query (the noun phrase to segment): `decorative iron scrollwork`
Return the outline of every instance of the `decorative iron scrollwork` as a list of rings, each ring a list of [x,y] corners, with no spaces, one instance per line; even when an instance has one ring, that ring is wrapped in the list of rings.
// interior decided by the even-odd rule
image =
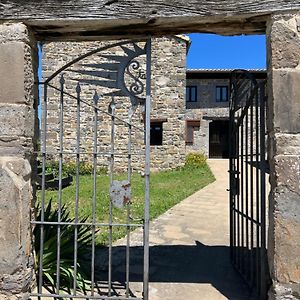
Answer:
[[[97,54],[97,59],[104,59],[99,62],[78,64],[79,68],[74,67],[68,70],[72,72],[83,75],[82,78],[72,78],[80,83],[103,87],[107,90],[100,94],[104,96],[110,96],[129,97],[132,105],[143,104],[145,101],[145,91],[146,77],[145,66],[146,64],[141,56],[146,55],[147,44],[145,41],[138,44],[134,42],[120,42],[104,49],[100,48],[98,52],[94,51],[91,55]],[[113,54],[100,54],[103,50],[107,51],[111,49]],[[82,59],[88,56],[86,54]],[[80,59],[75,60],[80,62]]]
[[[128,65],[126,69],[127,73],[134,81],[131,85],[130,84],[129,90],[134,96],[141,95],[144,91],[144,85],[142,81],[139,79],[145,79],[145,76],[140,68],[141,68],[141,66],[139,62],[135,60],[132,60]]]

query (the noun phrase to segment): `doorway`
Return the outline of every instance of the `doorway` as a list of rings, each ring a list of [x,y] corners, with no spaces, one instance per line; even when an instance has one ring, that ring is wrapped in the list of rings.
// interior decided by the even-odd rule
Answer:
[[[125,296],[128,300],[132,293],[140,299],[149,299],[148,295],[149,277],[151,283],[150,287],[156,289],[162,293],[164,289],[160,287],[163,285],[176,283],[180,290],[185,291],[182,287],[188,283],[194,286],[193,294],[197,295],[196,291],[201,283],[201,294],[202,292],[203,284],[211,284],[213,291],[209,290],[208,294],[214,293],[218,295],[221,294],[229,299],[236,293],[240,293],[245,296],[246,285],[230,265],[229,255],[230,251],[228,235],[229,228],[228,226],[228,194],[226,191],[228,182],[228,178],[222,174],[228,174],[228,161],[219,159],[214,161],[217,164],[215,177],[221,179],[224,185],[220,185],[220,181],[216,181],[214,185],[210,186],[208,192],[208,200],[204,194],[195,199],[195,205],[200,211],[195,213],[195,208],[193,207],[195,219],[199,217],[199,222],[194,222],[194,228],[187,233],[182,228],[191,228],[190,224],[184,225],[174,222],[179,220],[180,216],[174,215],[174,221],[170,219],[168,224],[164,224],[164,235],[159,234],[155,234],[155,237],[161,236],[151,244],[151,237],[145,227],[141,226],[145,231],[136,231],[141,235],[137,236],[133,233],[129,233],[129,227],[139,227],[141,224],[132,224],[130,214],[126,214],[126,223],[119,222],[99,223],[102,228],[108,227],[109,246],[102,249],[101,257],[108,257],[102,264],[98,261],[94,263],[95,267],[91,272],[94,282],[98,271],[104,269],[107,273],[104,272],[104,277],[99,277],[95,284],[93,283],[92,290],[101,279],[101,288],[100,293],[104,293],[108,297],[112,296],[121,299]],[[139,45],[129,41],[129,46],[123,42],[118,42],[117,46],[124,46],[120,48],[125,52],[124,56],[108,55],[104,54],[105,63],[102,62],[103,56],[98,56],[99,61],[98,64],[87,62],[78,69],[73,68],[69,70],[73,76],[67,76],[68,68],[60,68],[65,73],[60,78],[57,92],[60,92],[60,97],[56,97],[62,101],[56,110],[63,112],[60,114],[61,122],[58,122],[56,127],[49,122],[60,121],[48,118],[48,129],[58,128],[60,140],[70,143],[59,144],[55,154],[59,154],[59,164],[63,166],[63,159],[68,155],[74,155],[71,147],[67,153],[63,152],[62,150],[73,145],[69,138],[76,130],[78,142],[75,149],[77,162],[76,181],[79,181],[80,169],[80,159],[86,157],[86,151],[82,150],[84,145],[89,150],[90,144],[85,145],[84,141],[91,141],[94,148],[94,153],[89,152],[93,165],[93,193],[92,197],[94,206],[98,203],[93,199],[96,199],[97,192],[96,188],[97,170],[97,164],[100,163],[105,166],[107,156],[110,157],[108,169],[111,181],[113,178],[113,170],[117,171],[117,166],[122,164],[124,160],[118,159],[114,153],[120,154],[126,158],[125,163],[130,177],[132,168],[134,163],[142,160],[133,158],[131,166],[131,161],[132,151],[126,154],[127,149],[132,150],[131,137],[127,145],[124,141],[125,134],[132,135],[135,129],[144,132],[144,123],[140,120],[145,120],[143,114],[147,110],[143,108],[131,110],[141,115],[135,119],[137,127],[126,119],[128,114],[124,120],[115,112],[120,109],[119,113],[123,113],[122,108],[114,104],[119,100],[115,97],[121,95],[114,92],[106,94],[99,100],[98,92],[93,94],[89,90],[89,83],[93,84],[97,83],[97,88],[103,85],[105,89],[116,86],[113,80],[115,75],[109,68],[115,69],[118,63],[112,64],[107,62],[111,60],[118,61],[123,61],[123,57],[127,57],[133,55],[134,50],[144,54]],[[210,156],[216,158],[228,158],[229,154],[229,142],[228,97],[222,96],[218,97],[218,90],[220,90],[220,95],[224,95],[225,85],[230,78],[223,78],[221,83],[217,82],[215,78],[211,78],[214,85],[202,82],[196,85],[198,87],[190,90],[196,90],[199,97],[188,97],[190,107],[190,121],[195,119],[199,128],[202,124],[205,129],[209,129],[209,133],[196,135],[193,131],[193,146],[197,147],[205,138],[205,145],[207,149],[207,139],[209,136],[209,146]],[[160,103],[153,102],[152,116],[154,114],[155,123],[148,115],[148,128],[150,136],[150,144],[146,149],[150,150],[149,146],[155,146],[152,149],[152,162],[155,154],[153,150],[156,150],[156,154],[163,153],[164,157],[160,160],[159,164],[163,166],[168,164],[169,167],[167,154],[170,153],[172,160],[178,162],[175,158],[174,147],[170,151],[166,151],[168,144],[162,145],[162,142],[175,143],[180,140],[175,137],[176,129],[184,129],[184,126],[179,127],[179,124],[185,124],[185,120],[181,117],[180,112],[174,110],[181,107],[170,105],[166,107],[163,101],[164,107],[159,107]],[[167,124],[161,130],[160,143],[151,143],[151,128],[159,124],[157,120],[167,120],[162,117],[178,114],[178,118],[169,118]],[[118,241],[118,245],[112,243],[112,233],[115,232],[115,228],[122,226],[128,230],[126,238],[122,241]],[[98,152],[96,141],[99,140],[104,141],[103,134],[114,132],[116,127],[120,136],[113,134],[107,138],[109,142],[113,136],[113,143],[104,145],[100,143],[101,149],[105,151],[105,160],[102,161],[103,152]],[[73,80],[70,84],[75,92],[75,96],[71,97],[75,101],[63,102],[66,96],[68,101],[71,93],[65,95],[64,90],[70,80]],[[208,214],[206,206],[214,208],[212,213],[221,212],[217,215],[222,221],[209,223],[207,220],[215,220],[215,215]],[[158,70],[152,69],[153,73],[157,72],[160,75],[152,78],[162,78],[162,73],[166,78],[170,72],[167,68],[162,71],[160,67]],[[110,81],[106,80],[102,81],[97,78],[92,80],[87,77],[91,75],[109,77]],[[170,98],[174,96],[174,88],[185,88],[183,84],[178,84],[175,82],[174,87],[170,91]],[[92,98],[92,103],[83,102],[81,97],[84,93]],[[206,104],[205,109],[207,119],[200,120],[204,113],[200,111],[202,103]],[[96,257],[96,241],[93,242],[94,247],[91,256],[93,262]],[[185,54],[185,42],[179,40],[177,45],[181,45],[181,51]],[[63,118],[67,119],[69,113],[73,113],[72,122],[63,122]],[[214,114],[217,109],[222,110],[223,114],[215,116],[209,115],[209,111]],[[142,145],[144,141],[142,134],[139,134],[140,140],[134,144],[138,146]],[[160,270],[162,265],[164,266],[164,273],[153,274],[155,269]],[[98,130],[105,124],[111,124],[108,130]],[[143,80],[147,79],[142,71],[136,75]],[[228,275],[228,281],[234,279],[234,285],[231,281],[224,284],[224,276]],[[174,299],[173,295],[168,296],[164,295],[159,299]],[[96,68],[108,68],[108,70],[104,69],[106,73],[93,70]],[[64,110],[63,107],[68,105],[76,105],[72,109]],[[179,72],[186,72],[184,65],[182,63],[181,70],[176,71],[177,75]],[[156,255],[160,259],[148,260],[150,252],[152,258]],[[171,275],[168,278],[165,271],[168,266]],[[115,151],[118,146],[125,151],[119,153]],[[98,216],[92,206],[92,213],[95,218]],[[131,241],[139,241],[139,246],[135,246]],[[64,132],[71,133],[64,140]],[[180,100],[184,101],[184,93],[182,91]],[[194,258],[187,263],[185,257]],[[220,277],[220,268],[224,271],[224,275]],[[120,264],[127,267],[120,271]],[[76,86],[73,82],[76,78],[79,83]],[[247,299],[251,299],[250,291],[248,291]],[[118,141],[122,140],[122,143],[118,143],[114,146],[115,140]],[[52,100],[49,96],[47,101],[49,105]],[[74,119],[78,125],[74,130]],[[210,227],[208,231],[204,229],[204,225]],[[211,267],[210,262],[215,262],[214,268]],[[172,289],[177,296],[179,290]],[[108,202],[110,211],[113,203]],[[97,108],[97,105],[105,105],[103,108]],[[47,116],[47,106],[43,105],[46,109],[45,120]],[[143,273],[146,277],[144,283],[142,277]],[[180,206],[179,213],[185,210]],[[72,299],[74,295],[68,294],[67,296]],[[82,60],[89,58],[84,54]],[[79,194],[79,184],[76,184],[77,190]],[[220,237],[213,233],[220,232]],[[113,96],[112,100],[104,98]],[[84,122],[88,122],[86,126],[82,126]],[[42,291],[42,286],[40,285],[38,290]],[[166,90],[163,90],[165,99],[166,94]],[[220,191],[219,198],[215,195]],[[186,209],[188,212],[190,208],[189,204]],[[96,54],[96,48],[91,54]],[[49,90],[54,88],[52,86],[48,86]],[[89,131],[86,128],[96,128]],[[117,209],[122,208],[122,202]],[[167,260],[173,256],[173,261]],[[117,285],[118,291],[113,291]],[[190,296],[185,294],[182,298],[187,296],[192,299]],[[54,71],[55,76],[60,74]],[[159,46],[156,51],[163,48]],[[125,124],[122,128],[127,130],[118,129]],[[59,195],[64,193],[59,190]],[[161,86],[161,80],[157,85]],[[172,112],[166,110],[172,108]],[[85,116],[83,112],[90,114]],[[130,126],[128,132],[126,126]],[[48,139],[52,137],[48,133]],[[46,160],[43,167],[46,168]],[[188,214],[188,220],[192,217]],[[124,187],[129,186],[126,182]],[[115,215],[111,213],[110,218]],[[172,120],[175,124],[172,127]],[[214,244],[223,245],[220,247]],[[77,78],[72,74],[77,74]],[[211,94],[206,94],[208,90]],[[97,116],[101,114],[101,119]],[[80,128],[85,128],[84,132]],[[170,133],[170,138],[166,135]],[[220,165],[224,166],[220,170]],[[126,180],[130,183],[130,178]],[[214,193],[214,197],[209,196]],[[40,225],[44,225],[42,220]],[[76,282],[72,285],[76,287]],[[143,287],[141,287],[141,282],[143,282]],[[182,135],[183,130],[178,136]],[[218,260],[214,259],[217,255]],[[174,269],[179,271],[177,274]],[[91,236],[94,239],[95,234]],[[148,241],[143,240],[146,237]],[[42,263],[39,268],[42,269]],[[115,52],[119,53],[120,49]],[[202,202],[200,206],[198,202]],[[136,271],[132,272],[136,267]],[[216,225],[219,227],[212,227]]]
[[[209,157],[212,158],[229,158],[229,121],[227,120],[213,120],[209,125]]]

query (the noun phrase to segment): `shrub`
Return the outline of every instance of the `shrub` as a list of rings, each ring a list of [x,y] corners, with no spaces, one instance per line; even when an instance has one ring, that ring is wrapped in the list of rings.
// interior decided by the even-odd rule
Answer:
[[[77,166],[76,162],[64,162],[62,166],[62,169],[63,175],[69,175],[76,176]],[[93,170],[94,170],[93,164],[83,161],[81,161],[79,165],[79,174],[82,175],[89,175],[93,174]],[[59,172],[59,162],[57,161],[48,161],[46,165],[46,173],[52,173],[56,176],[58,176]],[[97,173],[98,175],[107,173],[107,168],[102,166],[103,167],[97,167]]]
[[[46,173],[48,174],[52,173],[54,176],[54,177],[58,176],[59,170],[59,163],[60,162],[52,160],[54,161],[50,161],[46,163]]]
[[[197,168],[206,166],[206,160],[207,160],[206,156],[202,153],[196,152],[191,153],[187,154],[185,164],[188,168],[189,167]]]
[[[60,250],[60,284],[61,290],[69,290],[73,283],[74,279],[74,243],[75,233],[74,226],[67,224],[60,226],[60,241],[61,245]],[[57,255],[57,225],[44,225],[43,234],[44,238],[43,249],[43,269],[43,287],[53,293],[57,292],[55,283],[56,277]],[[86,268],[88,262],[85,255],[90,252],[92,235],[90,234],[91,226],[77,225],[77,243],[78,247],[77,258],[77,272],[76,277],[78,289],[84,292],[89,289],[90,283],[87,275]],[[40,227],[38,224],[33,230],[35,245],[34,243],[35,252],[37,276],[39,272],[38,266],[40,258]],[[50,200],[44,212],[44,222],[57,222],[58,218],[58,209],[52,207],[52,201]],[[74,219],[69,217],[69,213],[64,204],[61,209],[61,222],[69,223],[74,221]],[[41,209],[38,205],[36,221],[41,221]],[[83,224],[87,219],[83,219],[78,221]]]
[[[93,172],[93,165],[89,163],[82,161],[79,164],[79,174],[82,175],[91,175]],[[65,162],[67,163],[63,163],[63,171],[66,173],[70,175],[76,175],[77,170],[77,166],[76,162]]]

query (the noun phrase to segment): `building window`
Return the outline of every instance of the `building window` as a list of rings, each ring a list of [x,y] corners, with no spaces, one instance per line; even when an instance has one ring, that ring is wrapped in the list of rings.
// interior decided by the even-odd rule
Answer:
[[[163,141],[163,122],[161,121],[151,121],[150,128],[150,145],[162,145]]]
[[[197,86],[187,86],[186,89],[186,102],[197,102]]]
[[[200,127],[200,121],[198,120],[187,120],[186,123],[186,145],[193,145],[194,143],[194,133],[195,131],[199,131]]]
[[[228,86],[216,86],[216,102],[228,102],[229,99],[228,94]]]

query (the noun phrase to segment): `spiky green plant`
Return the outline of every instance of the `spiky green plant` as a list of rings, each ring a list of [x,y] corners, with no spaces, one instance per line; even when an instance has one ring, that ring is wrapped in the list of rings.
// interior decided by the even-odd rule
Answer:
[[[91,250],[91,243],[92,235],[90,234],[92,227],[85,225],[77,225],[77,270],[76,275],[74,273],[74,253],[75,225],[66,224],[64,225],[60,225],[60,263],[59,267],[60,273],[60,289],[70,292],[74,282],[74,275],[76,277],[77,285],[77,289],[85,293],[89,289],[90,283],[86,270],[88,264],[87,255]],[[51,292],[58,293],[56,288],[57,274],[57,245],[58,225],[43,225],[43,234],[44,238],[43,247],[42,272],[43,276],[43,287]],[[41,231],[40,226],[36,226],[33,231],[35,240],[35,252],[37,275],[39,275],[39,269],[38,267],[41,253],[40,244]],[[44,212],[44,222],[57,222],[59,213],[58,209],[52,207],[52,201],[50,200]],[[74,223],[74,219],[70,217],[65,205],[61,209],[61,223]],[[40,206],[38,206],[36,220],[41,222],[41,217],[42,211]],[[84,223],[86,218],[79,221],[79,223]]]

